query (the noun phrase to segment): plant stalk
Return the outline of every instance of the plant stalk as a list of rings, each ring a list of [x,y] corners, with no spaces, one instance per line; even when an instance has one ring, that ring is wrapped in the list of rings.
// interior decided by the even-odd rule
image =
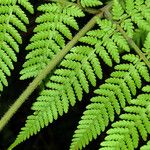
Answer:
[[[119,24],[117,24],[117,28],[126,40],[128,43],[134,50],[145,63],[150,70],[150,63],[148,59],[146,58],[144,54],[135,43],[132,39],[133,38],[128,37],[128,35],[126,33]],[[106,17],[107,18],[112,21],[113,21],[111,13],[109,12],[109,8],[105,10],[104,14]]]
[[[129,44],[135,51],[139,56],[145,63],[148,67],[150,70],[150,63],[148,59],[146,58],[144,54],[135,43],[132,39],[128,37],[124,30],[118,25],[117,27],[118,29],[127,41]]]

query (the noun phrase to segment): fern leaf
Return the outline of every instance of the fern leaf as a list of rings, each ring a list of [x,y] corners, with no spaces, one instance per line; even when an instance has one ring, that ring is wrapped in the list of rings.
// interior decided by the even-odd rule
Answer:
[[[122,15],[123,15],[124,11],[121,6],[119,2],[117,1],[119,0],[114,0],[113,3],[113,10],[112,8],[113,15],[113,19],[118,20],[119,20]]]
[[[99,55],[108,65],[111,64],[112,66],[112,61],[109,54],[118,64],[120,60],[119,55],[119,51],[120,47],[126,51],[129,51],[130,49],[128,45],[120,34],[118,34],[116,30],[116,26],[109,21],[105,20],[98,20],[98,24],[101,28],[97,30],[88,31],[87,36],[81,37],[80,41],[85,44],[88,44],[88,46],[77,46],[70,50],[70,53],[66,55],[65,59],[61,63],[59,67],[55,70],[53,75],[49,77],[48,82],[46,86],[47,89],[42,91],[36,102],[33,105],[32,110],[34,110],[36,115],[32,115],[32,121],[27,120],[26,125],[22,130],[20,134],[14,143],[12,147],[16,146],[27,138],[32,135],[39,131],[39,126],[37,126],[37,131],[35,131],[36,126],[32,132],[28,127],[30,127],[30,123],[35,119],[35,121],[39,120],[40,127],[42,128],[48,125],[46,121],[42,122],[40,118],[44,118],[48,117],[48,122],[51,123],[58,118],[58,116],[63,114],[63,112],[67,113],[70,105],[74,106],[77,99],[82,101],[83,92],[89,93],[89,88],[90,84],[96,87],[96,76],[102,79],[102,71],[100,63],[98,57]],[[56,52],[52,52],[48,50],[49,48],[44,49],[44,57],[42,52],[43,48],[39,49],[40,45],[45,46],[49,42],[47,39],[49,33],[45,30],[40,33],[35,34],[31,40],[31,41],[35,41],[29,45],[26,49],[36,49],[27,55],[27,57],[32,59],[27,60],[24,65],[25,69],[20,73],[25,74],[21,77],[30,77],[37,74],[39,69],[36,69],[42,67],[48,63],[49,59],[46,59],[46,56],[53,57],[53,53],[57,53],[57,47],[62,46],[55,42]],[[119,87],[114,87],[108,84],[109,90],[114,89],[118,94],[119,99],[122,99],[121,106],[124,107],[125,103],[124,97]],[[114,35],[119,36],[124,43],[122,45],[116,38],[112,39],[110,37]],[[117,113],[120,113],[120,108],[119,104],[112,99],[116,106]],[[95,32],[97,31],[103,33],[102,35],[97,35]],[[123,90],[127,91],[126,85],[124,83]],[[112,98],[116,98],[112,91]],[[43,109],[47,105],[47,110]],[[45,103],[43,107],[41,103]],[[51,113],[51,117],[47,115]],[[114,111],[112,108],[110,112]],[[52,32],[55,31],[50,31],[52,36]],[[108,52],[104,49],[107,48]],[[127,93],[126,96],[130,97]],[[43,25],[41,29],[44,29]],[[46,113],[40,113],[44,111]],[[54,45],[53,43],[49,46]],[[51,100],[51,95],[53,97]]]
[[[102,58],[104,62],[110,66],[112,66],[112,60],[119,64],[120,60],[119,53],[123,50],[129,52],[130,48],[122,35],[118,33],[116,26],[117,25],[105,19],[103,20],[98,19],[97,22],[98,26],[99,26],[97,30],[88,31],[87,35],[81,38],[79,41],[89,46],[78,46],[74,47],[61,63],[52,76],[48,78],[48,82],[46,85],[46,90],[43,90],[35,103],[32,108],[35,112],[32,116],[30,122],[30,116],[28,119],[25,126],[20,133],[18,137],[14,143],[11,147],[15,146],[26,139],[31,135],[35,134],[42,128],[57,119],[59,115],[62,116],[63,112],[67,113],[70,105],[74,106],[77,99],[82,101],[83,92],[89,93],[89,86],[91,83],[94,87],[96,84],[96,76],[102,79],[102,71],[98,57],[98,56]],[[41,23],[35,29],[36,34],[31,38],[32,43],[28,45],[26,49],[31,51],[26,58],[28,59],[24,64],[24,68],[21,72],[22,76],[21,79],[25,79],[31,77],[35,77],[38,73],[50,60],[65,44],[64,38],[62,37],[60,33],[68,36],[65,37],[70,37],[71,32],[67,26],[65,20],[64,22],[65,16],[70,17],[69,11],[63,11],[63,9],[59,10],[60,4],[58,3],[41,5],[38,9],[46,13],[37,18],[37,22]],[[109,109],[111,121],[115,118],[112,112],[116,111],[119,115],[120,111],[120,105],[125,108],[125,98],[129,98],[131,97],[127,85],[128,83],[135,95],[136,89],[136,85],[134,84],[134,80],[129,76],[126,82],[123,85],[120,79],[122,90],[127,93],[123,95],[123,94],[119,88],[119,86],[113,86],[108,84],[108,90],[104,89],[104,93],[111,92],[111,99],[115,106],[115,111],[113,107]],[[33,131],[29,129],[34,120],[37,122],[39,119],[39,124],[35,127]],[[115,102],[116,97],[120,99],[121,104]],[[118,93],[118,97],[113,93],[112,88]],[[60,19],[62,11],[65,15]],[[72,23],[69,23],[70,26],[74,27]],[[47,106],[46,112],[43,107]],[[62,28],[65,28],[64,32],[62,32]],[[135,74],[135,79],[137,79],[137,74]],[[44,118],[42,123],[40,118]],[[55,16],[54,13],[58,13],[59,14]],[[108,106],[112,105],[108,102]],[[47,121],[44,120],[48,117]],[[106,113],[103,115],[107,116]],[[63,8],[66,9],[66,6]],[[129,99],[126,101],[130,101]]]
[[[149,45],[150,41],[150,31],[147,36],[144,44],[144,48],[141,50],[146,53],[144,54],[146,55],[148,60],[150,60],[150,43]]]
[[[97,22],[100,27],[100,29],[98,30],[89,31],[87,34],[88,36],[83,37],[79,40],[82,42],[87,43],[90,45],[95,45],[96,50],[97,48],[97,54],[98,52],[100,56],[107,65],[112,66],[112,61],[110,57],[111,56],[114,61],[118,63],[120,62],[119,51],[119,50],[123,49],[125,51],[130,51],[128,44],[122,35],[118,33],[116,28],[116,24],[112,24],[111,21],[105,20],[99,20],[98,18]]]
[[[129,37],[133,37],[133,29],[135,28],[134,24],[137,24],[138,28],[142,29],[149,32],[150,31],[150,27],[149,23],[150,19],[149,15],[150,11],[150,6],[146,4],[148,3],[145,0],[145,2],[141,0],[140,1],[126,0],[125,1],[125,6],[124,10],[123,7],[118,0],[114,0],[113,3],[112,16],[113,16],[112,18],[120,23],[122,27],[127,33]]]
[[[99,0],[81,0],[81,5],[84,7],[90,7],[102,5],[102,2]]]
[[[150,141],[148,141],[147,144],[141,147],[140,150],[149,150],[150,148]]]
[[[127,19],[122,22],[121,23],[121,27],[126,31],[127,35],[131,38],[133,37],[134,29],[133,23],[131,19]]]
[[[131,14],[134,9],[134,0],[126,0],[126,4],[125,2],[126,6],[126,9],[127,13]]]
[[[143,11],[144,9],[148,11],[149,9],[150,11],[150,7],[146,5],[146,1],[145,4],[143,0],[143,2],[141,1],[134,1],[132,5],[131,2],[132,4],[132,1],[128,2],[130,1],[128,0],[126,1],[126,5],[128,6],[129,9],[129,6],[131,11],[129,12],[128,10],[127,12],[131,17],[132,21],[138,25],[140,29],[141,28],[144,30],[149,31],[149,26],[150,28],[149,23],[149,18],[147,16],[146,14],[145,16]]]
[[[145,92],[150,92],[150,86],[146,85],[148,86],[143,87],[142,91],[143,90]]]
[[[19,44],[23,43],[22,42],[22,39],[20,35],[18,30],[26,32],[26,28],[25,24],[28,24],[29,22],[27,17],[22,8],[22,7],[26,9],[30,12],[33,13],[33,9],[32,5],[28,2],[28,0],[17,1],[15,0],[8,0],[10,1],[1,0],[0,3],[0,47],[0,92],[1,90],[2,92],[4,84],[6,87],[8,84],[7,80],[7,76],[9,76],[11,75],[10,70],[12,70],[14,69],[13,62],[16,62],[17,60],[16,52],[17,54],[19,51]]]
[[[147,67],[146,67],[144,62],[139,62],[139,61],[138,57],[135,57],[135,56],[131,54],[123,57],[125,59],[123,60],[128,60],[129,61],[134,63],[132,64],[137,64],[138,62],[138,67],[137,68],[140,74],[146,81],[150,81],[149,73],[147,69]],[[140,83],[138,83],[138,81],[134,81],[137,82],[137,83],[140,87]],[[137,73],[135,72],[134,72],[133,75]],[[139,78],[137,75],[137,80]]]
[[[60,6],[59,2],[55,4],[51,3],[53,4],[48,4],[40,6],[38,10],[42,10],[47,13],[45,14],[44,14],[37,18],[37,22],[41,22],[41,24],[36,27],[35,30],[37,32],[31,39],[32,43],[28,45],[26,49],[31,51],[26,57],[27,61],[23,64],[24,69],[20,72],[22,76],[21,75],[21,79],[27,79],[25,78],[35,77],[37,73],[45,67],[47,63],[53,56],[55,54],[62,48],[64,47],[65,43],[64,37],[60,34],[63,33],[68,39],[72,36],[70,31],[69,28],[65,25],[66,23],[62,21],[65,20],[65,16],[62,15],[64,15],[68,18],[70,18],[68,14],[62,14],[59,12],[55,17],[54,11],[57,12]],[[119,63],[120,60],[119,55],[119,49],[122,49],[126,51],[129,51],[130,49],[126,41],[122,35],[117,32],[116,25],[111,23],[111,21],[105,20],[99,20],[99,18],[97,22],[100,27],[100,29],[95,31],[91,31],[86,34],[89,36],[82,37],[80,40],[81,42],[86,43],[90,45],[95,45],[96,50],[97,48],[97,53],[99,53],[99,55],[104,61],[104,62],[110,66],[112,66],[112,62],[110,57],[109,54],[110,54],[112,58],[115,62]],[[101,33],[99,36],[94,32],[98,32]],[[68,22],[70,21],[67,21],[71,26],[75,26],[72,24]],[[103,51],[106,50],[102,47],[105,47],[107,51]],[[59,18],[63,16],[63,18],[61,19]],[[58,19],[60,21],[54,21]],[[63,9],[67,9],[66,7]],[[40,61],[37,60],[40,59]],[[53,7],[51,8],[48,7]],[[100,42],[97,41],[102,41]]]
[[[83,90],[88,93],[89,91],[89,83],[91,83],[94,87],[96,84],[96,75],[101,78],[102,78],[102,70],[101,70],[99,61],[97,57],[94,53],[94,49],[91,48],[86,46],[77,46],[71,50],[71,53],[67,55],[60,65],[60,69],[58,69],[54,72],[54,75],[50,77],[48,82],[46,85],[48,89],[42,91],[40,96],[37,98],[37,102],[33,105],[32,109],[34,110],[36,115],[32,115],[32,121],[27,121],[26,124],[25,128],[22,128],[22,132],[19,133],[22,135],[17,137],[15,144],[11,147],[13,147],[27,138],[31,135],[36,133],[35,130],[31,131],[32,130],[28,131],[30,126],[29,124],[35,119],[40,121],[39,124],[41,128],[47,125],[48,125],[46,121],[42,122],[38,119],[45,117],[43,116],[48,117],[48,122],[51,123],[58,118],[58,114],[59,115],[61,116],[64,112],[68,112],[69,107],[70,103],[73,107],[74,106],[76,102],[76,95],[78,100],[81,100],[83,95]],[[34,129],[37,127],[37,133],[39,130],[39,126],[36,126]],[[47,111],[46,109],[42,109],[46,106],[47,106]],[[65,69],[61,69],[62,67]],[[42,112],[45,111],[45,113]],[[52,96],[53,98],[50,97]],[[45,103],[44,105],[42,104]]]
[[[73,136],[72,143],[70,147],[70,150],[78,149],[82,149],[82,147],[85,147],[93,138],[95,139],[108,125],[109,121],[114,121],[114,117],[115,113],[120,114],[120,112],[121,108],[125,108],[126,104],[127,103],[131,104],[132,95],[135,95],[136,91],[136,88],[141,88],[141,77],[145,78],[149,83],[149,78],[146,77],[146,78],[142,75],[140,75],[140,71],[145,69],[147,70],[146,73],[149,70],[142,66],[139,72],[139,67],[141,66],[140,59],[137,57],[133,55],[129,54],[122,57],[129,63],[117,65],[116,68],[115,66],[116,71],[112,73],[110,78],[106,80],[106,83],[101,85],[95,92],[98,95],[91,99],[92,104],[88,105],[85,112],[84,112],[82,117],[76,130]],[[138,62],[133,61],[129,59],[125,59],[128,57],[135,59],[135,58],[138,59]],[[114,139],[119,138],[117,139],[121,139],[121,135],[120,137],[116,135],[115,134]],[[113,147],[114,143],[110,141],[109,145]],[[104,117],[104,113],[108,117],[105,117],[105,122],[103,122]],[[106,112],[102,110],[106,108]],[[92,135],[93,131],[96,134]],[[97,122],[99,122],[99,124],[97,127]],[[145,136],[144,134],[143,132],[143,136]]]
[[[109,149],[113,148],[118,150],[123,148],[126,149],[132,150],[138,147],[138,143],[140,136],[145,140],[147,139],[148,134],[150,134],[150,130],[149,125],[150,121],[149,116],[149,112],[147,112],[147,107],[149,106],[150,98],[150,93],[144,93],[140,95],[135,99],[131,100],[131,106],[128,106],[124,108],[125,114],[120,115],[120,120],[112,124],[112,128],[107,131],[107,135],[104,142],[101,143],[102,148],[99,148],[102,150],[107,148]],[[112,144],[113,142],[113,146]]]
[[[63,5],[61,3],[57,2],[56,3],[52,3],[44,4],[38,7],[38,10],[43,12],[44,13],[35,20],[38,24],[37,26],[34,30],[35,34],[31,39],[31,44],[30,44],[25,48],[30,51],[26,58],[27,59],[23,66],[25,68],[20,72],[21,76],[21,79],[24,79],[32,77],[36,77],[39,71],[41,71],[48,63],[53,57],[56,53],[60,51],[60,49],[64,47],[66,43],[65,41],[65,37],[69,39],[73,38],[72,37],[72,34],[70,28],[69,30],[69,26],[77,30],[79,28],[77,23],[75,19],[75,17],[82,17],[85,15],[84,14],[80,8],[76,5],[72,3],[67,3]],[[76,12],[76,14],[74,13],[72,12]]]
[[[35,134],[50,123],[51,123],[59,117],[68,112],[69,106],[74,106],[77,100],[81,101],[83,96],[83,92],[89,93],[89,85],[96,86],[96,78],[102,79],[102,72],[100,61],[100,57],[108,66],[112,66],[114,62],[116,63],[120,63],[120,53],[125,52],[129,52],[130,48],[126,40],[118,30],[117,25],[121,24],[122,28],[127,32],[128,36],[133,37],[133,33],[135,28],[133,25],[137,24],[139,28],[149,31],[148,26],[148,15],[147,15],[149,8],[148,2],[139,3],[136,0],[130,7],[130,2],[126,0],[126,4],[124,8],[118,0],[114,0],[112,11],[113,15],[113,19],[101,19],[97,18],[97,26],[80,39],[80,45],[74,46],[54,71],[47,79],[45,85],[35,103],[33,104],[32,109],[34,113],[28,117],[25,126],[21,130],[15,142],[9,147],[11,149],[34,134]],[[91,99],[92,104],[88,105],[86,110],[73,137],[72,143],[70,147],[71,150],[77,149],[81,149],[87,145],[92,139],[97,137],[108,125],[110,121],[114,121],[115,114],[120,115],[121,109],[126,107],[126,103],[131,104],[132,96],[136,96],[137,88],[142,88],[142,82],[143,78],[146,82],[150,81],[149,71],[144,62],[141,61],[139,57],[132,54],[123,56],[123,58],[126,63],[118,65],[114,68],[117,70],[112,73],[110,78],[106,80],[105,84],[101,85],[99,89],[95,90],[96,96]],[[74,4],[67,1],[53,1],[53,2],[39,6],[38,10],[43,12],[36,20],[38,24],[34,30],[35,34],[31,39],[31,43],[25,48],[30,51],[26,58],[26,61],[23,66],[24,68],[21,72],[21,79],[24,79],[37,76],[38,74],[59,51],[66,45],[66,41],[71,39],[72,37],[71,29],[79,30],[78,24],[75,18],[85,16],[81,9],[81,8]],[[91,7],[101,5],[101,2],[97,0],[89,1],[85,0],[81,0],[81,5],[84,7]],[[138,134],[136,128],[133,128],[134,145],[138,144],[137,143]],[[140,121],[139,125],[144,130],[141,133],[143,139],[148,135],[141,122]],[[126,150],[128,145],[132,149],[133,145],[130,139],[127,134],[128,144],[129,145],[122,144]],[[143,13],[140,9],[141,4],[145,7],[147,11]],[[124,136],[114,135],[115,140],[121,139]],[[143,49],[147,53],[149,44],[147,43]],[[127,127],[133,119],[133,116],[129,116],[130,120],[126,124]],[[124,134],[128,132],[127,128],[124,132],[122,128],[118,131]],[[8,74],[10,74],[4,65],[3,70]],[[113,145],[115,144],[112,140],[108,145]],[[133,11],[129,12],[133,6]],[[3,78],[3,83],[5,83],[5,78]],[[135,108],[131,108],[131,110],[128,109],[129,112]],[[136,120],[140,119],[136,115]],[[126,119],[126,115],[124,115],[124,120]],[[149,41],[148,36],[146,41]]]

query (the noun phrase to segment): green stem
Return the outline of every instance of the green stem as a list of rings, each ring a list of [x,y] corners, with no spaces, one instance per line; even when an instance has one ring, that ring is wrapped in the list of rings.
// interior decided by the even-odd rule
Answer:
[[[98,17],[102,17],[103,15],[103,13],[101,12],[95,16],[81,29],[67,45],[53,58],[50,62],[39,74],[29,85],[16,101],[14,103],[10,108],[4,115],[1,119],[0,122],[0,131],[2,130],[11,118],[21,106],[25,101],[32,93],[38,86],[41,82],[47,75],[51,73],[51,72],[62,60],[72,47],[78,42],[80,38],[86,34],[96,23],[96,18]]]
[[[123,30],[119,24],[115,24],[117,25],[117,29],[120,31],[123,36],[127,41],[128,43],[140,57],[145,63],[148,67],[150,70],[150,63],[148,59],[146,58],[144,54],[135,43],[129,36],[128,38],[128,36],[124,30]],[[111,20],[113,23],[112,15],[109,11],[109,7],[108,9],[105,9],[104,15],[105,15],[107,19]]]
[[[124,30],[118,25],[117,24],[117,28],[121,33],[127,41],[129,44],[135,51],[145,63],[148,67],[150,70],[150,63],[148,59],[146,58],[144,54],[135,43],[132,39],[128,37]]]

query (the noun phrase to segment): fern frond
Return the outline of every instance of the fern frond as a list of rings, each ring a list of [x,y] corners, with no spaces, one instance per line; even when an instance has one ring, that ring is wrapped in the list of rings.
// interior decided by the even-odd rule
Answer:
[[[148,139],[147,138],[150,133],[150,129],[149,125],[150,123],[150,119],[149,117],[150,115],[147,109],[150,104],[150,92],[148,93],[142,94],[137,97],[137,99],[135,99],[131,100],[131,105],[124,108],[125,113],[119,116],[120,120],[112,124],[112,128],[107,131],[107,135],[108,134],[105,139],[104,142],[101,143],[102,148],[100,148],[100,150],[111,149],[124,149],[133,150],[138,147],[138,143],[140,136],[142,137],[144,141]],[[150,88],[150,86],[149,86],[145,88]]]
[[[144,44],[144,48],[142,50],[146,55],[148,60],[150,61],[150,31],[147,36]]]
[[[146,85],[148,86],[143,87],[142,91],[143,90],[145,92],[150,92],[150,86]]]
[[[99,30],[92,30],[87,33],[87,35],[81,38],[79,41],[89,46],[77,46],[71,49],[69,54],[66,55],[65,59],[61,62],[59,67],[55,70],[53,75],[49,77],[48,82],[46,85],[46,89],[42,91],[40,95],[37,99],[37,102],[34,103],[32,109],[36,112],[32,116],[27,119],[25,127],[23,128],[15,142],[12,146],[13,147],[17,145],[26,139],[31,135],[35,134],[42,128],[57,119],[59,115],[63,115],[64,112],[67,113],[69,108],[69,105],[74,106],[77,100],[81,101],[83,96],[83,92],[89,93],[89,89],[90,83],[92,86],[96,86],[96,76],[102,80],[102,71],[99,59],[99,55],[103,59],[105,63],[111,66],[113,60],[119,63],[120,59],[119,54],[121,50],[129,51],[130,49],[127,43],[121,34],[116,31],[116,26],[109,21],[105,20],[100,20],[98,19],[97,23],[99,26]],[[28,57],[30,56],[32,59],[32,61],[27,61],[25,64],[29,66],[30,64],[30,68],[24,69],[23,72],[32,72],[33,68],[37,71],[33,74],[39,73],[37,69],[34,65],[40,60],[40,62],[44,61],[45,65],[48,60],[44,57],[42,53],[42,49],[39,49],[34,52],[29,53]],[[34,121],[38,123],[34,128],[34,130],[30,130],[31,126],[32,126]],[[37,42],[32,45],[32,43],[28,46],[38,47]],[[120,98],[124,97],[123,96],[120,91]],[[42,57],[37,55],[38,53],[42,54]],[[37,38],[37,34],[32,38]],[[96,32],[103,33],[98,35]],[[42,123],[40,118],[44,119]],[[46,32],[43,36],[47,36]],[[52,52],[49,52],[50,56]],[[114,88],[118,91],[119,89]],[[116,39],[119,37],[121,39]],[[42,43],[45,41],[43,39]],[[40,66],[39,64],[35,66]],[[35,56],[33,59],[33,55]],[[47,107],[47,109],[44,108]]]
[[[150,148],[150,141],[148,141],[147,144],[141,147],[140,150],[149,150]]]
[[[11,72],[9,71],[14,69],[13,62],[16,62],[17,60],[16,52],[17,54],[19,51],[19,44],[23,43],[22,42],[22,39],[20,35],[18,30],[26,32],[26,28],[25,24],[28,24],[29,22],[27,17],[25,13],[22,9],[21,7],[23,7],[29,11],[31,13],[33,13],[33,9],[32,5],[27,1],[29,0],[23,0],[19,1],[13,0],[1,0],[0,3],[0,91],[4,90],[3,89],[3,86],[7,86],[8,84],[7,80],[7,76],[10,76]]]
[[[47,88],[47,90],[43,90],[37,100],[38,101],[33,104],[32,108],[35,112],[33,116],[28,118],[25,126],[20,133],[13,147],[27,138],[31,135],[34,134],[39,131],[40,128],[42,128],[57,119],[59,115],[62,116],[64,112],[68,112],[69,107],[70,103],[73,107],[75,104],[77,99],[81,101],[83,95],[83,91],[87,92],[88,94],[89,90],[89,83],[91,83],[94,87],[96,84],[96,76],[97,76],[102,79],[102,70],[101,70],[99,61],[93,49],[89,47],[85,46],[77,46],[72,49],[70,54],[67,55],[60,65],[60,66],[49,79],[48,83],[46,84]],[[32,131],[29,129],[35,120],[38,123]],[[43,121],[40,119],[44,119]],[[60,69],[63,68],[64,66],[64,69]]]
[[[120,18],[124,13],[124,11],[121,5],[118,1],[119,0],[113,0],[113,8],[112,9],[113,19],[118,20],[120,20]]]
[[[59,117],[68,112],[69,106],[74,106],[77,100],[81,101],[83,96],[83,92],[89,93],[89,85],[96,86],[96,78],[102,79],[103,72],[101,67],[100,60],[101,59],[109,66],[120,63],[120,53],[130,51],[129,45],[124,37],[118,29],[119,23],[126,32],[128,36],[133,37],[133,33],[135,28],[135,24],[137,24],[139,28],[149,31],[148,26],[148,17],[147,13],[149,6],[146,1],[143,5],[147,7],[147,11],[142,15],[145,17],[141,17],[142,11],[140,10],[138,0],[129,6],[130,2],[126,0],[126,5],[123,7],[118,0],[114,0],[112,11],[112,17],[104,13],[108,19],[101,19],[97,17],[97,26],[94,27],[94,30],[89,31],[85,36],[80,39],[80,45],[73,47],[70,51],[47,79],[45,86],[40,93],[40,95],[35,103],[33,104],[32,109],[34,113],[28,117],[25,126],[21,130],[15,142],[8,148],[11,149],[34,134],[36,134],[43,128],[51,123]],[[94,92],[98,95],[91,99],[92,104],[88,105],[86,110],[73,137],[72,143],[70,147],[71,150],[83,149],[92,139],[97,137],[108,125],[110,121],[114,121],[115,114],[120,115],[121,109],[126,107],[126,103],[131,104],[132,96],[135,96],[138,89],[142,87],[142,79],[149,83],[150,79],[150,75],[146,65],[139,57],[132,54],[123,56],[123,58],[126,63],[118,65],[114,68],[117,70],[112,73],[110,78],[105,81],[107,82]],[[35,20],[38,24],[34,30],[35,34],[31,39],[31,43],[25,48],[30,51],[26,58],[26,61],[23,66],[24,68],[21,72],[21,79],[24,79],[32,77],[36,77],[39,73],[59,51],[65,47],[67,41],[72,39],[72,29],[78,30],[79,28],[75,17],[81,17],[85,15],[77,4],[66,1],[55,1],[39,6],[37,10],[42,11],[42,15]],[[93,7],[101,4],[101,2],[97,0],[88,1],[86,0],[81,0],[81,5],[84,7]],[[149,48],[149,37],[147,37],[147,43],[143,49],[146,54]],[[142,133],[142,137],[146,137],[146,133]],[[121,128],[119,131],[125,133],[127,129],[124,132]],[[132,6],[134,11],[130,13]]]
[[[81,149],[87,145],[93,138],[95,139],[108,125],[109,121],[114,121],[114,119],[115,113],[120,114],[121,108],[125,108],[126,104],[127,103],[131,104],[132,95],[136,95],[136,88],[141,88],[141,77],[143,77],[146,81],[150,82],[150,75],[148,70],[145,64],[142,63],[138,57],[132,54],[127,55],[123,56],[123,59],[127,61],[127,63],[118,65],[115,67],[116,71],[112,73],[110,78],[107,79],[105,84],[103,84],[96,90],[95,91],[96,96],[91,99],[92,104],[88,105],[85,112],[84,112],[82,117],[80,122],[79,120],[79,124],[75,133],[73,136],[72,143],[70,147],[70,150]],[[146,75],[141,74],[141,70],[147,73],[146,74]]]
[[[35,20],[38,24],[36,28],[34,30],[35,34],[34,35],[31,39],[31,44],[30,44],[25,48],[30,51],[26,58],[27,59],[23,66],[25,68],[20,72],[21,74],[21,79],[24,79],[32,77],[36,77],[39,71],[40,71],[45,67],[55,54],[59,52],[61,48],[63,48],[64,47],[66,43],[65,38],[71,39],[72,35],[70,27],[71,27],[77,30],[79,29],[78,25],[75,19],[75,17],[82,17],[85,15],[84,14],[80,8],[76,5],[75,4],[66,2],[67,3],[62,4],[58,2],[54,3],[52,3],[44,4],[38,7],[38,10],[43,12],[44,13]]]
[[[82,6],[85,7],[93,7],[97,6],[102,5],[102,2],[99,0],[80,0]]]
[[[119,53],[123,50],[129,52],[130,50],[129,46],[127,42],[121,34],[117,32],[116,24],[113,24],[111,21],[104,19],[103,20],[97,19],[97,23],[99,26],[101,28],[96,30],[90,31],[86,34],[88,35],[81,38],[80,41],[86,43],[90,45],[95,45],[95,49],[96,49],[99,55],[107,65],[112,66],[112,59],[117,63],[121,62],[120,61],[120,58]]]
[[[133,37],[134,30],[135,28],[134,24],[138,24],[137,25],[139,28],[149,32],[150,31],[150,27],[149,23],[150,19],[149,15],[150,13],[150,7],[147,3],[147,1],[143,1],[141,0],[137,1],[131,0],[125,0],[125,6],[123,7],[118,0],[114,0],[112,11],[113,19],[114,20],[118,21],[121,25],[122,27],[127,33],[129,37]]]

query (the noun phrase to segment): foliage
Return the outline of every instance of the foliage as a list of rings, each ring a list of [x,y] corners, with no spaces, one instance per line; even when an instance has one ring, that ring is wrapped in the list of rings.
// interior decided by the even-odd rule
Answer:
[[[150,121],[150,85],[149,87],[150,78],[150,4],[149,0],[126,0],[122,1],[116,0],[109,1],[108,3],[103,3],[99,0],[53,0],[39,6],[37,9],[41,13],[36,19],[37,26],[34,29],[34,33],[26,49],[28,53],[22,69],[20,72],[21,76],[20,79],[23,80],[30,78],[38,78],[42,73],[49,64],[53,66],[53,70],[49,74],[44,76],[43,86],[36,101],[32,105],[33,114],[27,117],[25,125],[21,130],[13,144],[8,148],[11,150],[19,144],[33,135],[41,131],[41,129],[47,126],[59,117],[68,112],[70,105],[74,106],[78,100],[81,101],[84,93],[90,94],[90,87],[95,87],[94,94],[84,112],[73,136],[70,150],[74,150],[83,149],[91,141],[97,138],[112,122],[112,127],[107,131],[107,135],[104,140],[100,145],[100,149],[105,150],[120,149],[125,150],[127,149],[132,150],[138,147],[139,139],[146,141],[150,133],[150,129],[149,125]],[[19,52],[19,45],[23,41],[18,30],[27,32],[24,23],[28,24],[29,22],[22,7],[26,8],[31,13],[33,13],[33,8],[27,0],[0,0],[0,31],[1,35],[0,64],[0,90],[3,91],[3,85],[8,86],[6,76],[10,76],[10,70],[13,69],[13,61],[17,61],[15,52]],[[87,19],[88,14],[94,12],[97,14],[87,23],[83,29],[80,29],[80,18]],[[107,79],[103,79],[106,71],[104,67],[111,68],[112,72]],[[141,147],[141,150],[149,149],[149,141],[145,146]],[[53,63],[53,59],[59,59],[60,55],[64,56],[57,63]],[[102,83],[97,89],[97,84],[100,79]],[[118,122],[116,119],[117,115],[119,118]],[[84,35],[82,31],[86,31]]]
[[[0,92],[1,90],[2,92],[4,84],[6,87],[8,84],[6,77],[11,75],[10,70],[14,69],[13,62],[17,62],[16,51],[18,54],[19,50],[19,44],[23,43],[22,42],[22,39],[18,31],[19,30],[20,30],[24,32],[28,31],[26,29],[25,23],[26,24],[30,23],[25,13],[22,8],[23,7],[31,13],[33,13],[33,8],[31,4],[26,0],[19,1],[15,0],[14,1],[8,0],[7,1],[1,0],[0,3],[0,42],[1,40],[0,49]]]

